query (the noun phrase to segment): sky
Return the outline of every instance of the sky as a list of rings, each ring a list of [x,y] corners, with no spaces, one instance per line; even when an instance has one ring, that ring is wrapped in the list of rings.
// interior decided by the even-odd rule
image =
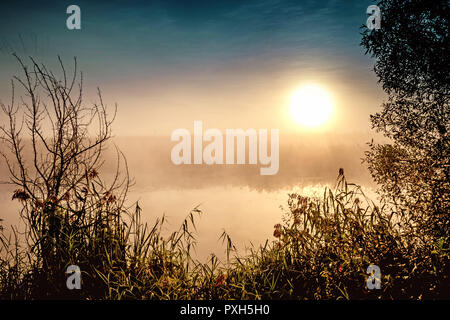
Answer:
[[[114,131],[118,135],[132,136],[167,135],[177,128],[192,128],[193,120],[202,120],[207,128],[279,128],[282,135],[306,131],[292,121],[288,108],[290,94],[302,84],[315,83],[325,88],[335,104],[333,117],[323,131],[334,133],[369,133],[369,115],[379,107],[383,94],[372,71],[373,62],[360,47],[360,28],[367,20],[366,8],[373,3],[368,0],[287,1],[283,0],[173,1],[11,1],[5,0],[0,5],[0,101],[9,100],[11,77],[20,71],[10,53],[15,52],[22,57],[31,56],[51,67],[56,68],[58,54],[68,66],[75,56],[83,73],[85,91],[89,101],[95,101],[94,93],[97,87],[101,87],[106,103],[119,105]],[[66,26],[66,8],[73,3],[81,8],[81,30],[68,30]]]
[[[190,209],[199,204],[208,216],[198,226],[205,247],[201,250],[205,256],[215,247],[222,228],[230,232],[239,243],[264,243],[282,217],[279,207],[286,201],[286,193],[298,188],[322,191],[323,185],[335,181],[339,167],[344,167],[350,182],[369,185],[371,180],[367,171],[360,163],[367,143],[374,134],[370,128],[369,116],[380,108],[384,94],[373,72],[373,61],[360,46],[360,27],[366,23],[366,9],[373,1],[361,0],[289,1],[285,0],[145,1],[45,1],[1,0],[0,5],[0,102],[9,103],[11,93],[10,80],[15,75],[20,75],[20,67],[11,55],[14,51],[27,62],[29,56],[57,71],[57,56],[61,57],[70,72],[74,56],[83,75],[84,101],[88,104],[96,102],[96,88],[101,87],[104,102],[111,106],[118,103],[118,112],[113,127],[114,141],[126,155],[131,176],[136,182],[129,196],[129,202],[139,201],[148,222],[164,214],[176,224],[182,220]],[[278,129],[280,133],[280,157],[279,170],[276,175],[262,176],[254,166],[175,166],[170,160],[171,132],[184,127],[192,132],[194,120],[201,120],[204,128]],[[332,115],[326,124],[313,128],[300,126],[290,109],[293,94],[301,87],[312,84],[319,85],[334,104]],[[18,203],[10,201],[12,189],[0,184],[2,216],[8,224],[17,222]],[[81,8],[81,30],[67,30],[67,7],[74,4]],[[0,181],[7,177],[6,167],[0,164]],[[105,156],[115,166],[115,156],[110,149]],[[112,167],[103,167],[102,173],[113,173]]]

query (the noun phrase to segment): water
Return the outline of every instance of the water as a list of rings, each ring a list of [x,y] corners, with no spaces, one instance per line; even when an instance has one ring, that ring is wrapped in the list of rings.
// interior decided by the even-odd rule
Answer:
[[[142,209],[142,221],[153,225],[157,218],[165,215],[167,222],[163,231],[167,234],[178,229],[184,219],[194,207],[199,206],[203,213],[196,221],[197,227],[197,259],[205,260],[213,252],[223,259],[225,247],[218,239],[224,230],[230,235],[240,253],[244,253],[246,248],[252,244],[256,246],[264,243],[266,239],[273,240],[273,226],[281,221],[283,210],[279,207],[287,204],[287,193],[296,192],[306,196],[322,196],[325,186],[333,187],[340,167],[344,167],[348,181],[364,185],[369,196],[374,197],[368,173],[360,162],[364,149],[363,144],[330,142],[305,144],[300,142],[280,144],[280,170],[276,176],[261,176],[257,167],[248,165],[220,166],[193,165],[187,166],[174,166],[170,160],[170,145],[165,138],[136,138],[130,139],[120,138],[115,141],[127,157],[129,170],[135,182],[128,195],[128,204],[132,206],[137,200]],[[17,187],[0,185],[1,218],[5,219],[3,226],[15,225],[19,223],[19,201],[11,201],[12,192]],[[103,176],[111,176],[114,171],[114,149],[110,148],[105,155],[108,164],[99,172]],[[0,167],[0,175],[4,181],[8,174]]]

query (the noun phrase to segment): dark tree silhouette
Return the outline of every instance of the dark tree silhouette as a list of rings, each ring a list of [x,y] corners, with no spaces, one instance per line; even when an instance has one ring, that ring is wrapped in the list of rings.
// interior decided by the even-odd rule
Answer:
[[[27,228],[25,235],[33,256],[30,263],[42,280],[32,280],[38,283],[32,290],[43,290],[42,298],[50,293],[66,292],[64,277],[65,267],[74,263],[86,270],[102,270],[104,251],[108,251],[109,256],[120,264],[124,258],[124,244],[121,214],[125,211],[124,204],[130,183],[126,162],[124,168],[120,167],[120,154],[118,150],[118,164],[115,174],[106,182],[100,173],[103,163],[103,153],[111,137],[111,126],[115,116],[115,112],[110,116],[98,89],[98,103],[86,104],[83,99],[82,74],[78,73],[76,59],[74,65],[73,72],[69,73],[59,58],[60,77],[31,58],[31,68],[15,55],[23,72],[21,77],[14,77],[12,84],[12,98],[9,104],[0,104],[6,123],[0,126],[1,155],[9,172],[10,179],[6,183],[16,186],[12,199],[16,199],[22,203],[21,215]],[[101,290],[99,284],[91,281],[92,288]],[[51,287],[56,278],[57,287]],[[31,296],[41,296],[37,293]]]
[[[371,117],[372,127],[392,140],[390,144],[381,144],[371,143],[366,159],[372,175],[386,197],[398,210],[411,213],[413,224],[434,237],[448,240],[449,232],[449,189],[449,140],[450,118],[449,96],[450,92],[450,47],[449,36],[450,6],[447,0],[382,0],[377,2],[382,14],[381,30],[363,30],[361,44],[372,57],[376,59],[374,70],[388,96],[388,100],[382,105],[382,110]]]

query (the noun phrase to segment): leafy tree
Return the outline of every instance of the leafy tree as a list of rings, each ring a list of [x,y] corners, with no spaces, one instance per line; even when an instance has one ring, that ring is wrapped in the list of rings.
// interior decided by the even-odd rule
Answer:
[[[446,241],[448,246],[450,201],[449,190],[449,148],[450,110],[449,104],[450,84],[450,47],[449,36],[450,6],[447,0],[382,0],[377,2],[382,14],[381,28],[377,30],[363,29],[361,44],[375,60],[374,70],[388,97],[381,111],[371,116],[372,127],[390,139],[389,144],[377,144],[372,141],[366,159],[370,171],[385,197],[389,201],[400,211],[410,214],[411,224],[415,229],[420,228],[426,235]]]

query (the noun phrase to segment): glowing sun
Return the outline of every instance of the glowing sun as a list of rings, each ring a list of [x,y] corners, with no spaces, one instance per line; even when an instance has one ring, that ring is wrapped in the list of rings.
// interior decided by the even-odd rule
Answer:
[[[291,113],[294,119],[300,124],[306,127],[318,127],[325,124],[331,117],[333,105],[331,98],[327,91],[317,85],[309,84],[311,85],[305,85],[296,90],[291,97],[290,103]]]

